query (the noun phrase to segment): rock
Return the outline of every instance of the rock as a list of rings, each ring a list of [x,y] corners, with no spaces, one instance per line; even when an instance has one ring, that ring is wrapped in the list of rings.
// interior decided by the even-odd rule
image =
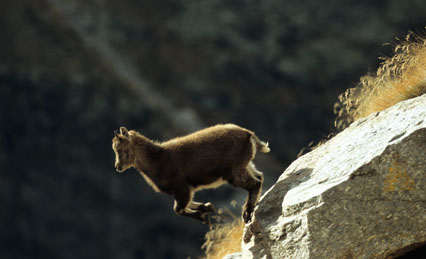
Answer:
[[[241,252],[237,252],[235,253],[229,254],[222,258],[223,259],[241,259],[242,257],[242,256]]]
[[[273,186],[262,197],[255,211],[254,221],[245,227],[242,254],[242,258],[392,258],[402,255],[415,248],[426,245],[426,94],[397,104],[390,108],[355,122],[347,129],[313,151],[299,158],[288,167]]]

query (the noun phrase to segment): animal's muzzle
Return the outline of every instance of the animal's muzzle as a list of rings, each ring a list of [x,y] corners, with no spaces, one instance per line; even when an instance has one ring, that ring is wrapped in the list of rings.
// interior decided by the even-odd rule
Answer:
[[[120,164],[115,164],[115,168],[117,172],[122,173],[123,171],[122,166],[118,165]]]

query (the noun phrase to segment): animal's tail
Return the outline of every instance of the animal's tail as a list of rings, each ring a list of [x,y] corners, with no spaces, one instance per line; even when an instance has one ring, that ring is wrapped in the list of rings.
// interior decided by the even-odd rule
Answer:
[[[257,150],[262,152],[265,153],[271,152],[270,151],[269,144],[268,142],[264,142],[260,140],[257,136],[253,134],[252,137],[252,141],[253,141],[255,145]]]

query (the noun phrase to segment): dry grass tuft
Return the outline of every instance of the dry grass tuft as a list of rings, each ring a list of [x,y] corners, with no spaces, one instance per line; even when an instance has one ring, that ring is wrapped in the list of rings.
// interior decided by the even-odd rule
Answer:
[[[395,44],[394,57],[382,58],[381,66],[375,75],[368,75],[361,77],[360,82],[356,87],[349,89],[339,96],[339,101],[335,104],[334,111],[337,116],[335,123],[336,129],[344,129],[354,121],[367,116],[375,112],[381,111],[401,101],[418,96],[426,92],[426,36],[410,32],[404,40],[400,40]]]
[[[232,217],[225,219],[221,217],[222,222],[211,225],[209,232],[205,236],[205,241],[202,247],[205,251],[206,259],[222,259],[225,255],[241,251],[241,246],[244,224],[242,220],[238,217],[228,211],[227,213]]]

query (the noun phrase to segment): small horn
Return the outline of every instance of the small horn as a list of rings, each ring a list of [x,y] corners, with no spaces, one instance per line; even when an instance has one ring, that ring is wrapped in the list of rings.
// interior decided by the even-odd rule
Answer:
[[[129,137],[129,135],[128,131],[125,127],[121,126],[123,127],[120,127],[120,131],[121,135],[123,135],[125,137]]]

